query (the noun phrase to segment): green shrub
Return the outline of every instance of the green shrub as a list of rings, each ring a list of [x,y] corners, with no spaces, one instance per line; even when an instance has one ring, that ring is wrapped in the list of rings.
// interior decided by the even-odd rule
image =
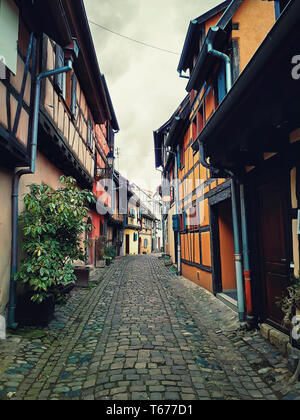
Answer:
[[[112,247],[106,247],[104,251],[104,260],[105,258],[105,257],[112,258],[110,259],[115,259],[117,254],[116,251],[115,247],[111,246]]]
[[[82,240],[87,232],[91,232],[92,226],[87,223],[88,213],[88,205],[96,200],[92,192],[80,190],[76,185],[75,179],[68,177],[60,177],[60,182],[65,185],[54,191],[48,186],[34,184],[30,186],[30,193],[24,197],[24,210],[19,218],[24,237],[23,249],[25,253],[25,257],[21,264],[15,279],[28,285],[32,293],[32,301],[40,303],[52,293],[58,296],[60,286],[73,283],[76,278],[74,274],[73,262],[78,260],[85,261],[85,251],[82,246],[87,247],[88,243]]]

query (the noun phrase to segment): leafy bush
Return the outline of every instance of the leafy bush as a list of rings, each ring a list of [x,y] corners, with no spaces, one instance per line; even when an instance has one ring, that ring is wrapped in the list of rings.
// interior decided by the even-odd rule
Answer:
[[[85,252],[81,245],[85,247],[89,244],[83,239],[86,232],[91,232],[92,226],[87,222],[88,214],[88,204],[96,201],[92,192],[80,190],[76,185],[75,179],[63,176],[59,179],[64,186],[54,191],[48,186],[34,184],[30,186],[30,193],[24,197],[24,210],[20,217],[20,222],[24,236],[23,248],[25,255],[15,279],[28,285],[33,294],[32,301],[40,303],[52,293],[58,296],[60,286],[68,285],[76,280],[72,263],[78,260],[85,260]]]
[[[288,287],[286,294],[276,303],[281,309],[284,315],[283,326],[287,328],[292,328],[296,325],[293,324],[293,318],[297,309],[300,309],[300,275],[297,277],[293,275],[291,277],[291,286]]]
[[[104,253],[104,258],[107,257],[113,259],[117,258],[116,257],[116,250],[115,248],[111,246],[112,247],[106,247]]]

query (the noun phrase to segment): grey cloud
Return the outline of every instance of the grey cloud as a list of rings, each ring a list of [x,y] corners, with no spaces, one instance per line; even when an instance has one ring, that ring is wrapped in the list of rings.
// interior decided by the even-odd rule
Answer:
[[[153,188],[153,178],[159,185],[160,175],[154,168],[153,132],[161,126],[173,113],[186,94],[186,81],[179,78],[176,70],[180,57],[142,46],[91,25],[92,32],[101,70],[105,74],[121,130],[116,139],[116,144],[121,150],[119,163],[121,172],[131,180],[143,177],[145,187]],[[222,1],[212,0],[144,0],[85,0],[88,18],[122,34],[156,46],[180,53],[190,21]]]

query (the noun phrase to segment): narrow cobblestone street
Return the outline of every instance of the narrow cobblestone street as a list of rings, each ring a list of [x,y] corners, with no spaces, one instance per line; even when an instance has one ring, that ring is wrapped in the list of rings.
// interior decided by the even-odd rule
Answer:
[[[47,329],[32,336],[9,335],[8,340],[0,342],[0,399],[45,399],[150,400],[237,399],[300,399],[300,388],[288,386],[289,375],[286,360],[256,332],[237,332],[236,314],[203,289],[184,279],[175,277],[157,256],[126,257],[117,261],[107,270],[102,280],[89,290],[74,290],[66,306],[58,307],[55,319]]]

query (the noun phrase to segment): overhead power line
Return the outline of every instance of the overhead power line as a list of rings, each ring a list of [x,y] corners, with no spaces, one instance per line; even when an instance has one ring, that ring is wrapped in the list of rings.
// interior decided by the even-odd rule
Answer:
[[[127,36],[123,35],[104,26],[90,20],[89,21],[90,23],[102,29],[112,33],[118,36],[126,39],[141,45],[167,53],[179,56],[180,54],[176,52],[168,50],[163,48],[143,42]]]

